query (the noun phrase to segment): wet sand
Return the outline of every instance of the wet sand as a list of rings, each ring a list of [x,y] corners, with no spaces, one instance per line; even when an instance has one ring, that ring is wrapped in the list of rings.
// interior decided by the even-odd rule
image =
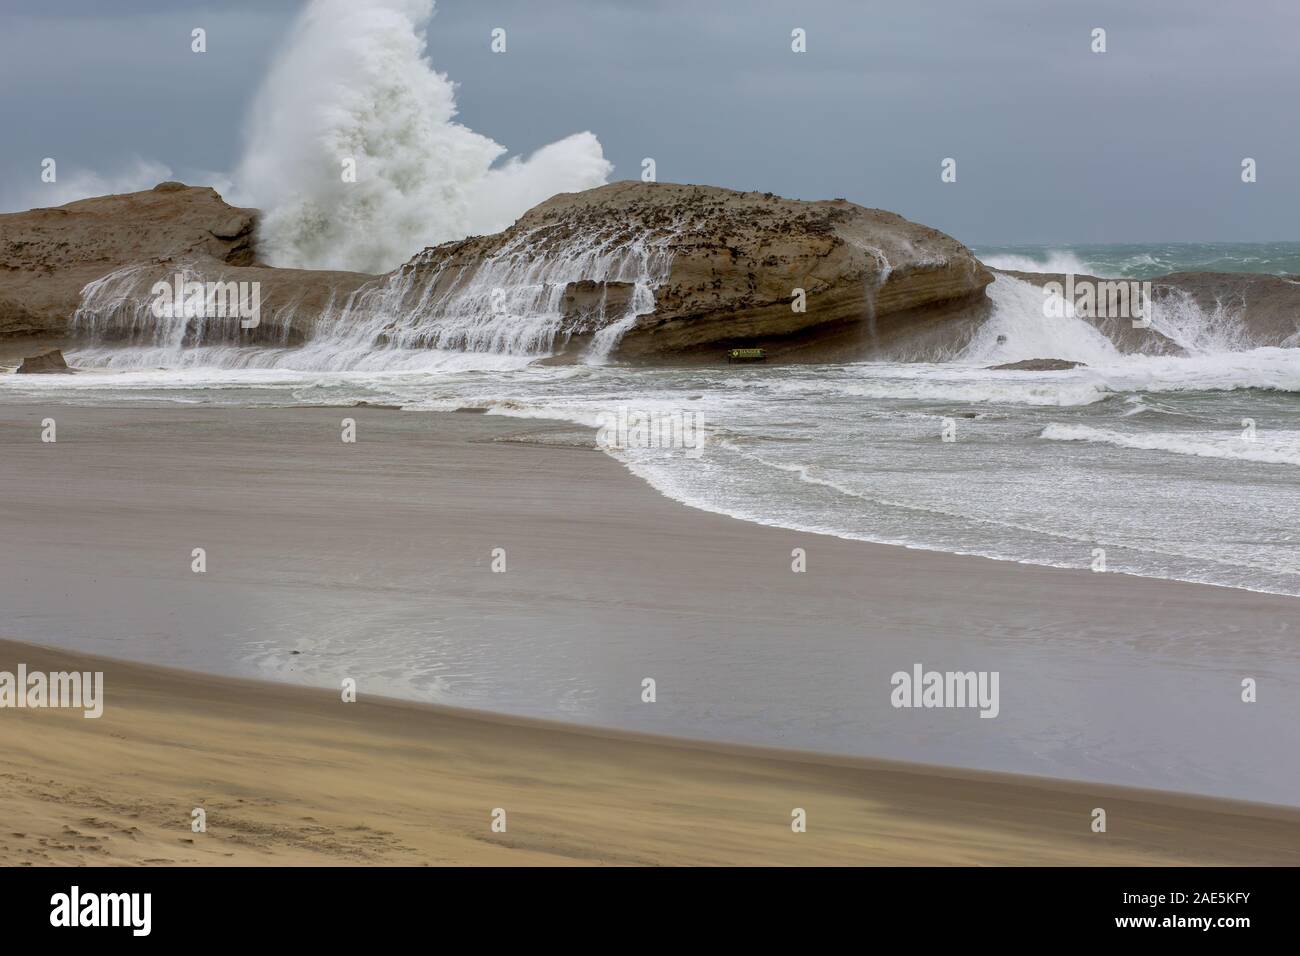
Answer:
[[[165,864],[411,865],[722,864],[1286,864],[1300,864],[1300,811],[1136,791],[674,741],[500,718],[365,696],[346,704],[340,694],[111,661],[0,641],[0,669],[103,670],[106,705],[99,720],[68,710],[0,710],[5,760],[0,776],[0,865]],[[1091,833],[1091,810],[1107,810],[1107,833]],[[807,832],[794,833],[790,825],[795,807],[806,811]],[[206,832],[192,832],[195,808],[206,813]],[[505,833],[490,827],[495,809],[505,810]]]

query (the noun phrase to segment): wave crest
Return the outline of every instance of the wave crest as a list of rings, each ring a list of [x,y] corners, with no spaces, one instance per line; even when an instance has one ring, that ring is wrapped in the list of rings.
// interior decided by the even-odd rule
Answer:
[[[1127,433],[1081,425],[1049,424],[1039,436],[1048,440],[1099,443],[1127,449],[1158,451],[1181,455],[1272,464],[1300,465],[1300,433],[1284,432],[1270,437],[1248,440],[1240,435],[1202,432],[1186,433],[1157,432]]]
[[[554,194],[602,185],[612,169],[593,133],[578,133],[493,169],[507,149],[455,121],[454,84],[428,62],[423,32],[433,13],[433,0],[313,0],[299,17],[279,59],[272,65],[251,109],[245,151],[236,174],[240,199],[264,210],[259,239],[264,260],[275,266],[379,273],[389,271],[426,246],[503,229],[527,209]],[[355,161],[355,182],[344,181],[345,162]]]

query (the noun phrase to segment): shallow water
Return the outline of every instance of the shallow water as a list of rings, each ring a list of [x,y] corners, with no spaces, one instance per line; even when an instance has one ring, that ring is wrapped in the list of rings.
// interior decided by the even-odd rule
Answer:
[[[630,411],[669,418],[691,414],[705,430],[704,454],[633,447],[610,449],[662,493],[694,506],[764,523],[875,541],[1067,567],[1091,567],[1100,548],[1110,570],[1300,596],[1300,349],[1269,349],[1167,358],[1116,355],[1096,365],[1058,373],[995,372],[970,363],[812,366],[742,366],[687,370],[536,366],[512,356],[420,355],[424,370],[326,372],[263,368],[103,371],[74,377],[0,378],[2,397],[94,404],[157,402],[229,405],[344,405],[360,401],[429,410],[476,407],[511,416],[563,419],[595,426],[607,415]]]

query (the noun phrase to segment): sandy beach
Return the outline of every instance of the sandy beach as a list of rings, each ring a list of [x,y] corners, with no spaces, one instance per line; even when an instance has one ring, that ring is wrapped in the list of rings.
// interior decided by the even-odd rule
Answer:
[[[0,549],[0,596],[6,638],[163,666],[325,687],[353,677],[362,693],[629,731],[1114,784],[1300,806],[1300,768],[1276,758],[1295,746],[1295,598],[1135,577],[1016,564],[797,533],[687,508],[659,494],[591,445],[591,433],[571,426],[483,415],[412,413],[380,408],[92,407],[8,404],[0,406],[7,548]],[[890,705],[890,674],[916,665],[1001,672],[1001,708],[994,721],[967,710],[898,710]],[[1258,681],[1259,702],[1240,702],[1242,676]],[[58,421],[58,443],[39,441],[45,418]],[[357,422],[357,443],[339,441],[344,417]],[[646,677],[658,683],[654,705],[640,699]],[[805,552],[807,572],[791,573],[795,548]],[[193,549],[204,548],[206,572],[193,573]],[[504,554],[506,573],[492,572],[496,549]]]
[[[54,12],[20,2],[5,23],[11,144],[0,164],[0,867],[25,867],[14,929],[90,928],[151,936],[156,887],[159,938],[194,936],[193,891],[235,937],[271,923],[302,938],[338,900],[366,916],[361,935],[424,922],[426,888],[380,885],[361,866],[921,867],[922,891],[882,870],[860,892],[897,922],[1009,937],[1058,931],[1267,927],[1271,868],[1300,866],[1300,256],[1292,105],[1300,6],[1271,3],[1247,16],[1198,0],[1154,16],[1118,9],[1099,17],[952,3],[874,11],[832,0],[797,18],[773,10],[559,3],[498,9],[447,0],[310,0],[185,11],[128,0]],[[1037,131],[1045,109],[1100,121],[1108,147],[1080,150]],[[239,866],[329,867],[319,879],[220,887]],[[938,867],[1008,867],[951,880]],[[1047,880],[1009,868],[1057,866]]]
[[[0,641],[0,669],[103,670],[107,705],[99,720],[66,709],[1,713],[6,765],[0,777],[0,862],[6,865],[85,864],[470,864],[474,865],[695,864],[911,865],[916,864],[1300,864],[1300,813],[1292,810],[1139,791],[708,745],[490,717],[400,701],[364,698],[344,704],[338,694],[104,660]],[[1090,811],[1097,805],[1108,809],[1108,833],[1089,832]],[[791,832],[791,813],[796,806],[807,811],[807,832]],[[207,831],[191,832],[193,809],[205,809]],[[506,833],[492,832],[491,814],[506,810]]]
[[[6,756],[0,847],[5,863],[150,862],[1057,864],[1300,863],[1300,811],[1283,807],[1073,781],[1079,774],[1008,775],[936,767],[937,745],[967,748],[954,762],[996,762],[1021,723],[1050,719],[1052,706],[1024,704],[1013,653],[999,654],[1006,696],[999,716],[890,710],[887,661],[940,660],[944,634],[989,649],[988,635],[1011,639],[1026,653],[1053,644],[1123,660],[1126,646],[1185,655],[1231,634],[1277,635],[1294,599],[1163,581],[1026,566],[795,533],[692,510],[661,496],[591,446],[583,429],[473,414],[419,414],[380,408],[102,408],[8,404],[0,408],[9,546],[0,556],[7,629],[0,668],[104,670],[104,717],[57,710],[0,712]],[[853,724],[863,742],[895,744],[908,763],[812,754],[803,740]],[[1212,729],[1225,746],[1258,747],[1251,725]],[[339,675],[358,675],[358,702],[343,703],[337,690]],[[355,417],[362,441],[339,444],[340,418]],[[813,572],[791,574],[791,548],[805,547]],[[640,701],[642,674],[657,676],[659,701]],[[39,423],[55,417],[59,442],[41,444]],[[507,549],[509,572],[490,571],[492,547]],[[188,832],[193,808],[206,809],[208,833]],[[205,546],[209,570],[193,574],[191,547]],[[1285,782],[1285,768],[1263,764],[1256,778]],[[492,809],[507,810],[507,833],[491,832]],[[807,833],[790,831],[795,807],[808,811]],[[1107,833],[1090,831],[1095,807],[1107,809]],[[819,681],[811,691],[798,663],[806,655]],[[735,746],[765,731],[767,748]],[[525,719],[531,709],[566,723]]]

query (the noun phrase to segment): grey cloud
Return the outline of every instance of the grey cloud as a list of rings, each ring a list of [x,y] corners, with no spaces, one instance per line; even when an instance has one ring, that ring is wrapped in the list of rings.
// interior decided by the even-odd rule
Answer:
[[[1029,0],[961,1],[881,5],[841,0],[794,2],[525,3],[443,0],[429,32],[430,59],[459,83],[460,120],[522,154],[576,130],[595,131],[622,179],[638,175],[642,156],[656,157],[660,179],[768,190],[801,198],[843,197],[900,212],[971,242],[1019,242],[1294,239],[1300,215],[1300,125],[1294,121],[1300,4],[1269,0],[1234,6],[1208,0],[1068,4]],[[40,158],[55,155],[62,169],[94,171],[110,182],[140,160],[162,163],[189,180],[234,168],[246,105],[298,7],[294,3],[70,2],[49,13],[44,3],[9,0],[0,34],[0,122],[7,133],[0,159],[0,200],[7,209],[25,205],[38,183]],[[195,57],[187,48],[193,24],[209,30],[209,53]],[[1259,183],[1244,187],[1237,174],[1244,155],[1259,160]],[[487,40],[496,25],[509,30],[509,53],[492,55]],[[949,155],[959,159],[958,183],[941,184],[938,162]],[[791,54],[788,34],[795,25],[808,30],[808,54]],[[1089,30],[1107,28],[1109,53],[1089,53]]]

